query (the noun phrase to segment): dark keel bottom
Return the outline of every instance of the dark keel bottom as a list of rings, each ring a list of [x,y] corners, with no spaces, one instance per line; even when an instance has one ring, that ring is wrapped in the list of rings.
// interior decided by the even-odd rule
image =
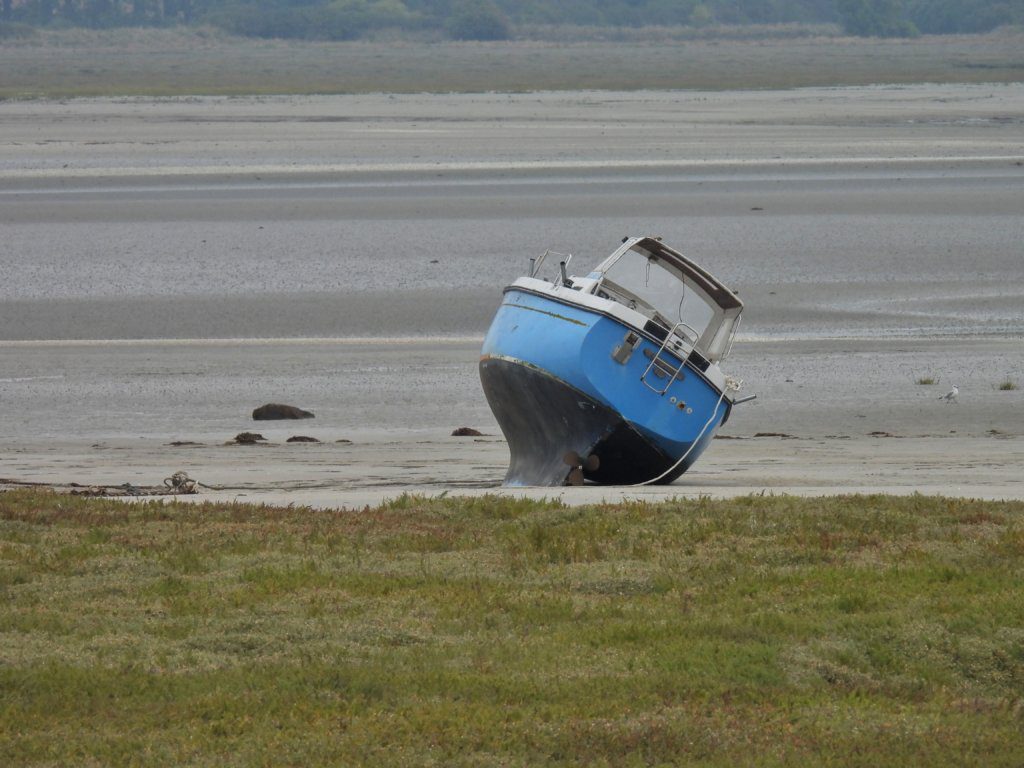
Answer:
[[[519,486],[565,486],[572,467],[565,462],[566,453],[574,452],[583,457],[595,454],[601,459],[598,469],[584,472],[586,480],[599,484],[626,485],[647,481],[667,470],[676,461],[646,439],[617,413],[563,382],[537,369],[501,359],[485,358],[480,362],[480,373],[485,395],[509,445],[511,458],[504,484]],[[658,482],[669,483],[685,471],[688,462]]]

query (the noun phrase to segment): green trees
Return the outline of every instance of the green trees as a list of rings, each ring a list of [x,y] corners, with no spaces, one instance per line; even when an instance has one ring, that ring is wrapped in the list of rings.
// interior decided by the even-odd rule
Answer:
[[[915,36],[920,33],[941,34],[986,32],[1002,25],[1024,24],[1024,0],[905,0],[836,0],[842,28],[849,34],[860,36],[895,37]]]
[[[916,27],[904,16],[900,0],[836,0],[842,27],[847,33],[858,36],[883,37],[910,37],[918,34]]]
[[[596,27],[690,26],[798,23],[817,24],[838,22],[846,33],[861,36],[911,36],[921,32],[932,34],[984,32],[1005,24],[1024,24],[1024,0],[0,0],[0,22],[12,30],[17,24],[41,26],[52,24],[97,27],[132,25],[209,24],[245,36],[338,40],[354,39],[391,30],[414,31],[431,39],[442,37],[464,40],[504,40],[526,25],[577,25]]]
[[[907,0],[907,16],[921,32],[931,34],[968,33],[988,31],[999,26],[1013,24],[1020,25],[1024,24],[1024,0]]]
[[[346,28],[343,20],[329,10],[327,6],[293,2],[258,3],[253,0],[239,0],[210,10],[202,16],[204,21],[238,35],[263,38],[285,38],[341,40],[356,36]]]
[[[511,35],[508,21],[499,8],[490,0],[455,0],[451,7],[450,13],[445,21],[444,28],[453,39],[462,40],[505,40]]]

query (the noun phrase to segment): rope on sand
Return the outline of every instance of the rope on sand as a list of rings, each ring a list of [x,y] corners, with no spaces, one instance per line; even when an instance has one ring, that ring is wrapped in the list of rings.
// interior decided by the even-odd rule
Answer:
[[[197,492],[197,487],[199,483],[191,478],[183,471],[178,471],[163,481],[165,487],[168,488],[170,493],[187,494],[193,494]]]
[[[163,480],[163,484],[154,486],[139,486],[127,482],[117,485],[83,485],[75,482],[67,483],[42,482],[0,478],[0,488],[5,486],[45,488],[52,491],[71,495],[97,497],[116,497],[129,496],[134,497],[197,494],[200,487],[211,488],[191,478],[183,471],[178,471]]]
[[[76,496],[115,497],[137,497],[198,494],[201,489],[212,491],[253,491],[253,486],[210,485],[191,478],[185,471],[178,471],[163,480],[162,485],[142,486],[126,482],[121,484],[94,484],[86,485],[75,482],[54,482],[21,480],[0,477],[0,492],[15,487],[33,487]]]

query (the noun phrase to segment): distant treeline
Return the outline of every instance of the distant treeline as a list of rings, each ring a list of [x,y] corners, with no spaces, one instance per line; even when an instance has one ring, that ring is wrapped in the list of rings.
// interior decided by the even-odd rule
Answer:
[[[1005,25],[1024,25],[1024,0],[0,0],[0,30],[40,26],[79,26],[97,28],[121,26],[211,25],[242,36],[320,40],[350,40],[389,34],[471,40],[500,40],[523,36],[525,30],[542,26],[632,27],[834,23],[851,35],[883,37],[983,32]]]

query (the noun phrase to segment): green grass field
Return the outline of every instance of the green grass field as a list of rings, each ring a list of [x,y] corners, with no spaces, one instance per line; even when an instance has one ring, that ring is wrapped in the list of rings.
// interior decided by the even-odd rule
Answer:
[[[218,504],[135,504],[18,491],[0,494],[0,753],[4,765],[722,765],[951,765],[1020,766],[1024,748],[1024,504],[923,497],[750,498],[576,507],[498,497],[429,499],[403,497],[378,508],[349,512]]]
[[[138,95],[150,96],[393,92],[397,93],[568,90],[696,89],[701,90],[935,82],[1018,82],[1024,79],[1024,33],[1018,29],[978,35],[924,37],[907,41],[823,36],[746,39],[719,38],[684,40],[652,38],[639,40],[477,43],[367,42],[317,43],[231,38],[205,30],[153,30],[123,29],[105,31],[67,30],[0,42],[0,99]]]

